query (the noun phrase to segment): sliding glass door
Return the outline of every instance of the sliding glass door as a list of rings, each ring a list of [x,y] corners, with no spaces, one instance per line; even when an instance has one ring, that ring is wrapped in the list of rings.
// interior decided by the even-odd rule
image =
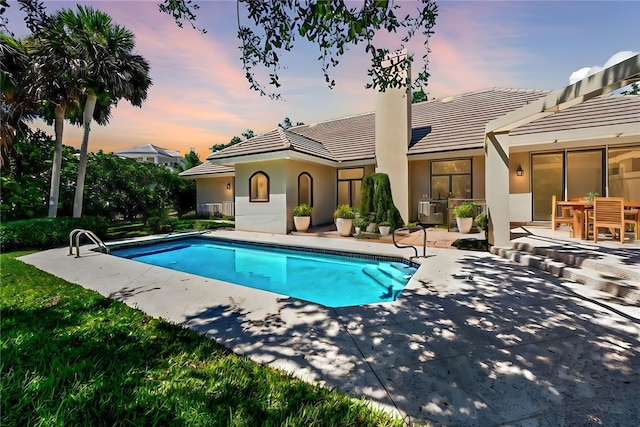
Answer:
[[[563,200],[563,173],[564,153],[562,152],[553,153],[532,154],[531,158],[532,164],[532,183],[533,205],[533,220],[541,220],[546,221],[551,219],[552,208],[551,203],[552,196],[556,195],[559,200]]]
[[[567,152],[567,199],[570,200],[576,198],[586,197],[590,193],[597,193],[601,196],[605,196],[603,175],[604,167],[604,154],[602,149],[597,150],[579,151],[573,151]]]
[[[552,211],[551,199],[554,194],[558,200],[571,199],[585,197],[590,193],[597,193],[605,196],[604,181],[604,149],[571,151],[562,152],[531,154],[532,168],[533,220],[544,221],[550,220]]]

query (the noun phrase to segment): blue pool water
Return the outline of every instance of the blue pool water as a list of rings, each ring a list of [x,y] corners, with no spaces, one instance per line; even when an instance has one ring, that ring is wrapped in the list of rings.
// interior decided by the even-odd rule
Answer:
[[[399,296],[415,269],[401,262],[384,262],[346,256],[305,252],[301,250],[294,250],[201,238],[190,238],[170,242],[112,250],[111,254],[145,263],[285,295],[331,307],[341,307],[393,301]]]

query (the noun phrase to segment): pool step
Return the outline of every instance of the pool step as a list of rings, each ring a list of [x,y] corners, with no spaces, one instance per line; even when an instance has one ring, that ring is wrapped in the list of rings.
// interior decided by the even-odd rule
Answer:
[[[376,266],[366,266],[362,268],[363,273],[364,273],[370,277],[385,291],[384,298],[390,300],[396,300],[403,290],[406,282],[400,283],[381,270]]]
[[[391,262],[390,265],[394,268],[404,273],[404,277],[408,280],[417,270],[417,268],[412,267],[406,264],[399,262]]]
[[[415,268],[408,267],[398,263],[402,268],[395,266],[390,266],[386,264],[379,264],[376,266],[367,266],[363,267],[362,271],[371,277],[377,282],[385,287],[392,286],[405,286],[408,281],[416,270]]]

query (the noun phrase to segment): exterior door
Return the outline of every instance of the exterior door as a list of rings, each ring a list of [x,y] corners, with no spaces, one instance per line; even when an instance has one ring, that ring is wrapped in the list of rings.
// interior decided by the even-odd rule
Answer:
[[[558,200],[564,200],[563,170],[564,156],[563,152],[552,153],[532,154],[531,158],[532,164],[532,177],[533,211],[533,220],[537,220],[550,221],[552,210],[551,202],[552,196],[555,194]]]

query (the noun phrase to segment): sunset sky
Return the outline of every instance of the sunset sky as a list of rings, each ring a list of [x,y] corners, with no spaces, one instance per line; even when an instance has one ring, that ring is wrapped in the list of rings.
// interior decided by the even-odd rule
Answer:
[[[374,110],[374,91],[365,89],[369,60],[360,44],[348,52],[331,75],[336,81],[336,88],[330,89],[325,84],[315,46],[299,42],[294,50],[280,58],[287,69],[281,72],[282,100],[272,100],[251,90],[241,67],[239,42],[236,36],[238,21],[235,1],[199,1],[200,7],[196,24],[208,31],[204,35],[186,26],[182,29],[176,26],[172,18],[159,12],[155,1],[93,1],[89,2],[47,1],[47,9],[74,8],[76,3],[90,5],[109,14],[115,22],[132,30],[136,36],[136,50],[150,62],[153,85],[141,109],[132,107],[124,100],[119,104],[107,126],[92,125],[89,150],[109,152],[148,143],[186,153],[193,147],[203,161],[212,145],[227,143],[233,137],[251,128],[257,135],[273,128],[287,116],[294,123],[301,121],[308,124]],[[438,98],[491,87],[557,89],[567,85],[571,74],[585,67],[602,67],[612,55],[622,51],[640,52],[640,1],[587,1],[440,1],[435,33],[430,40],[429,68],[431,76],[427,90],[429,98]],[[20,37],[27,35],[18,5],[10,0],[11,7],[6,13],[10,30]],[[64,144],[80,147],[81,129],[67,124],[64,133]],[[401,35],[381,35],[385,47],[399,48]],[[407,48],[419,61],[424,49],[420,40],[415,40]],[[409,0],[396,2],[405,10],[415,9],[418,3]],[[36,124],[52,135],[53,129],[41,123]]]

